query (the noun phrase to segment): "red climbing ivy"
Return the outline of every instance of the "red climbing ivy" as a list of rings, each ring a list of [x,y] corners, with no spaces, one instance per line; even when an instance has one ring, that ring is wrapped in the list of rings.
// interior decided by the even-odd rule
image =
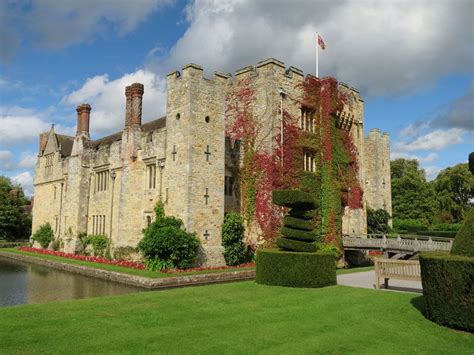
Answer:
[[[301,188],[314,194],[320,213],[314,218],[314,225],[324,236],[325,242],[341,247],[340,239],[342,224],[343,206],[353,209],[361,208],[363,192],[359,182],[359,171],[357,153],[351,134],[348,130],[338,128],[337,118],[346,103],[345,93],[339,89],[337,80],[333,78],[320,79],[309,75],[302,84],[294,88],[301,93],[301,98],[289,98],[297,106],[313,112],[314,124],[313,132],[302,131],[298,126],[299,120],[284,109],[283,116],[284,141],[282,146],[279,126],[277,132],[265,126],[265,118],[255,116],[255,89],[251,78],[237,80],[227,98],[226,121],[226,136],[234,141],[239,139],[242,149],[241,167],[238,171],[242,203],[242,213],[246,222],[248,234],[252,234],[254,227],[258,226],[261,237],[265,240],[277,238],[282,218],[281,208],[271,204],[271,193],[273,189],[290,188]],[[313,154],[316,166],[316,172],[303,172],[303,150],[308,150]],[[278,109],[273,115],[282,115]]]

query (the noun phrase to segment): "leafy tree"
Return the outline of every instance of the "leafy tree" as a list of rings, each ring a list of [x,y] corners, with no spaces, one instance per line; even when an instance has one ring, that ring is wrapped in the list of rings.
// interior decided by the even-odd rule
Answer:
[[[397,159],[391,162],[392,198],[392,203],[393,217],[401,219],[416,219],[424,221],[432,221],[438,209],[438,202],[436,199],[435,191],[432,184],[426,181],[425,172],[419,168],[418,160]]]
[[[440,206],[441,215],[446,219],[452,219],[451,221],[458,223],[462,221],[466,212],[469,208],[469,200],[474,197],[474,177],[470,172],[468,168],[468,164],[464,163],[465,164],[458,164],[453,167],[447,168],[440,172],[434,182],[434,187]]]
[[[184,230],[183,223],[180,219],[172,216],[165,216],[163,205],[158,203],[155,208],[156,219],[144,231],[144,237],[138,244],[138,248],[143,254],[151,265],[159,265],[163,267],[170,265],[174,267],[182,269],[191,267],[197,255],[197,251],[199,242],[194,233],[188,233]]]
[[[390,219],[389,213],[383,209],[378,209],[376,210],[368,208],[367,211],[367,225],[369,234],[384,233],[388,233],[390,230],[388,223]]]
[[[9,178],[0,175],[0,239],[12,240],[26,239],[30,236],[31,230],[31,218],[24,211],[24,206],[28,204],[29,202],[26,198],[21,187],[12,184]]]

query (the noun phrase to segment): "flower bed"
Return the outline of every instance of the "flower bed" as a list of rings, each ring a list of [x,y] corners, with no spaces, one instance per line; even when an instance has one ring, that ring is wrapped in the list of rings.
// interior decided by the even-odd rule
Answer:
[[[104,264],[108,264],[113,265],[130,268],[141,270],[145,270],[146,266],[143,264],[129,261],[117,260],[111,260],[103,257],[87,256],[68,253],[58,251],[41,249],[29,247],[19,247],[18,250],[35,253],[55,256],[84,261],[90,262],[94,262]]]
[[[87,256],[68,253],[57,251],[28,247],[19,247],[16,249],[22,251],[55,256],[84,261],[113,265],[141,270],[146,270],[146,266],[143,264],[135,262],[119,260],[111,260],[103,257]],[[255,262],[251,263],[247,263],[236,266],[208,267],[198,267],[186,269],[167,269],[161,270],[162,273],[171,274],[186,273],[200,271],[209,271],[218,270],[237,269],[251,267],[255,267]]]

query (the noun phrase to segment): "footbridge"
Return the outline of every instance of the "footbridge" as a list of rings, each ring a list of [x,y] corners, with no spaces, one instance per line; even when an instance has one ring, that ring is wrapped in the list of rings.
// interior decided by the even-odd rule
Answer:
[[[380,234],[350,234],[342,236],[343,245],[345,250],[376,250],[381,251],[387,254],[387,256],[393,256],[397,258],[416,255],[420,252],[429,251],[450,251],[452,246],[453,238],[448,238],[427,236],[411,235],[405,235],[391,236]]]

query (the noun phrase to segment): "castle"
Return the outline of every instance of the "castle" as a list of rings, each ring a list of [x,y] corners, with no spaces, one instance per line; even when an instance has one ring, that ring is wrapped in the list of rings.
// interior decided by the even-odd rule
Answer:
[[[304,80],[303,71],[293,67],[286,68],[281,61],[269,59],[237,71],[234,75],[215,72],[212,79],[205,78],[201,67],[194,64],[185,65],[181,71],[173,71],[167,75],[168,88],[166,116],[142,124],[142,98],[146,89],[137,82],[125,88],[124,126],[123,131],[92,141],[89,130],[91,106],[83,103],[77,107],[77,131],[75,136],[67,136],[56,133],[53,126],[49,132],[40,134],[38,159],[35,170],[35,201],[33,213],[33,232],[46,222],[50,223],[57,237],[62,237],[65,252],[75,252],[78,232],[108,235],[112,248],[135,246],[142,236],[142,231],[154,218],[153,208],[159,200],[164,203],[166,213],[183,219],[187,231],[195,232],[201,242],[200,263],[204,265],[218,265],[223,263],[220,231],[226,211],[239,209],[238,182],[233,169],[238,164],[239,146],[225,137],[226,96],[237,79],[248,78],[255,89],[255,104],[251,107],[268,132],[267,144],[271,144],[272,138],[280,128],[280,107],[301,119],[301,129],[309,130],[312,125],[303,108],[290,98],[300,95],[298,87]],[[360,182],[364,192],[363,208],[350,210],[347,206],[343,217],[342,233],[367,233],[366,208],[383,208],[391,214],[390,154],[388,135],[375,129],[364,137],[364,102],[356,90],[340,82],[339,89],[347,93],[350,101],[338,115],[342,129],[350,130],[357,152]]]

